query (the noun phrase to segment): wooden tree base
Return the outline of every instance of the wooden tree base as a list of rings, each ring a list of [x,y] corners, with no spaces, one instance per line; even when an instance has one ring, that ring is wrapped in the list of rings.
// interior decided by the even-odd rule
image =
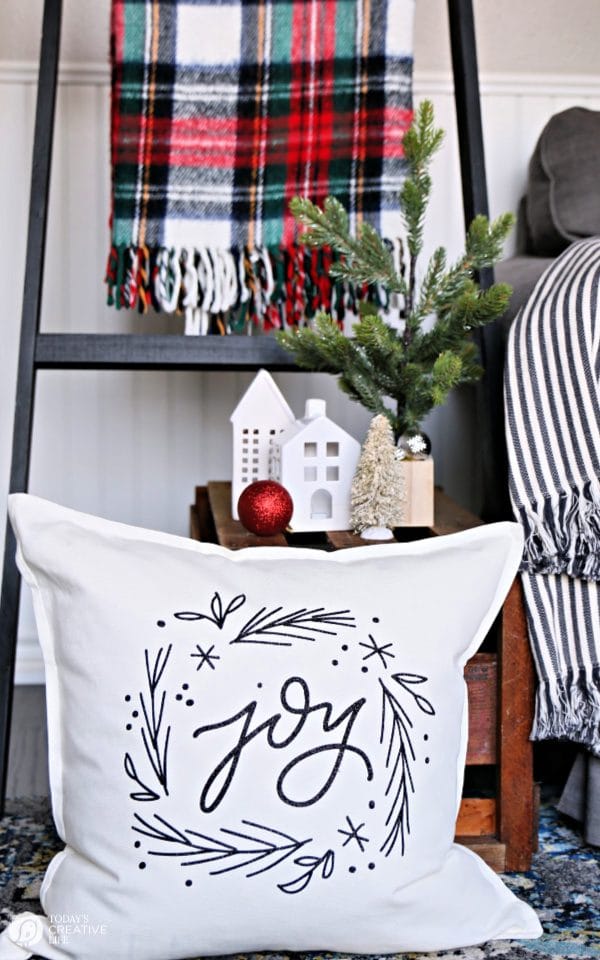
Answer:
[[[399,466],[404,479],[406,497],[402,519],[398,527],[428,527],[434,525],[434,462],[431,457],[424,460],[401,460]]]

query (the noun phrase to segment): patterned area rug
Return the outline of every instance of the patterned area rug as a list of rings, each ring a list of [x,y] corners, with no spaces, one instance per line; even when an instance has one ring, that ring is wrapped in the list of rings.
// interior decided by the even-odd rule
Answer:
[[[550,805],[544,805],[541,812],[540,848],[529,873],[505,875],[505,880],[514,891],[536,909],[545,931],[543,938],[537,941],[494,941],[478,947],[426,955],[430,957],[454,957],[470,960],[506,959],[511,960],[542,960],[549,957],[559,958],[600,957],[600,851],[586,846],[572,826]],[[42,912],[38,899],[41,880],[51,857],[63,847],[54,830],[47,801],[26,800],[7,804],[8,815],[0,822],[0,928],[4,927],[14,913],[26,910]],[[317,960],[334,955],[309,954],[294,956],[295,960]],[[269,960],[287,960],[287,955],[271,954]]]

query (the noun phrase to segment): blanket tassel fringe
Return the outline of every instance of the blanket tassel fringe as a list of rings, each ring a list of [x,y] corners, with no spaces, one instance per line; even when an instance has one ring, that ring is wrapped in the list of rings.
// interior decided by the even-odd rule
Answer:
[[[305,325],[322,309],[342,326],[346,314],[357,315],[359,300],[369,300],[388,313],[398,310],[398,302],[390,300],[383,288],[362,286],[359,290],[345,282],[334,280],[328,274],[335,257],[330,249],[310,249],[298,243],[285,247],[263,247],[223,250],[211,247],[176,249],[123,246],[113,246],[110,252],[106,272],[109,306],[146,312],[151,305],[159,312],[183,314],[185,318],[185,332],[192,335],[242,333]],[[389,241],[390,249],[396,254],[399,266],[401,258],[400,244]]]
[[[590,674],[582,671],[578,676],[568,675],[545,680],[540,683],[536,696],[536,708],[532,736],[533,740],[558,739],[567,739],[581,744],[600,757],[600,666],[596,665]]]
[[[567,574],[572,577],[595,581],[600,580],[600,485],[596,479],[586,481],[579,489],[574,487],[568,493],[556,498],[548,498],[538,504],[519,508],[519,519],[525,535],[524,555],[521,569],[531,573],[550,574]]]

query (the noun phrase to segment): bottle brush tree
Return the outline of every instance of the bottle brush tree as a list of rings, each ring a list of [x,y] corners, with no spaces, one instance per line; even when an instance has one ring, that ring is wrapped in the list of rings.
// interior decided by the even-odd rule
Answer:
[[[384,539],[391,537],[390,530],[401,521],[402,503],[405,498],[404,484],[397,455],[392,428],[388,418],[381,414],[374,417],[370,425],[353,481],[351,496],[351,523],[354,530],[367,538]]]
[[[293,198],[290,209],[305,230],[300,241],[312,247],[331,247],[338,257],[329,270],[334,278],[359,285],[381,284],[389,293],[400,298],[404,323],[400,330],[385,321],[370,302],[362,302],[352,338],[345,335],[327,313],[318,313],[312,327],[281,332],[277,338],[301,367],[337,374],[341,389],[373,413],[387,416],[396,440],[405,432],[415,432],[431,408],[444,403],[450,390],[460,384],[473,383],[483,374],[471,333],[504,313],[511,291],[507,284],[495,284],[482,290],[474,279],[477,270],[492,266],[501,256],[503,243],[515,220],[509,212],[490,223],[485,216],[477,216],[467,230],[464,253],[450,266],[443,246],[434,251],[417,286],[417,263],[423,247],[424,224],[432,185],[429,166],[443,139],[443,132],[435,128],[432,103],[425,101],[418,107],[413,124],[404,136],[404,150],[409,172],[401,190],[399,201],[405,232],[403,266],[398,272],[388,247],[372,226],[363,222],[354,237],[350,232],[348,214],[336,198],[326,198],[322,209],[306,198]],[[424,321],[434,315],[432,328],[423,330]]]

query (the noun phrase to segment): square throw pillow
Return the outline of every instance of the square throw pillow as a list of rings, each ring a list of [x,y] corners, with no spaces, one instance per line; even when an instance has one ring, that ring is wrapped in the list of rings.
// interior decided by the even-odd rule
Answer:
[[[33,593],[38,628],[46,663],[52,803],[57,828],[66,845],[47,870],[41,898],[46,917],[17,917],[2,935],[0,956],[118,960],[158,960],[264,950],[378,953],[455,948],[495,938],[536,938],[542,931],[533,910],[515,898],[478,856],[453,842],[466,750],[467,711],[463,667],[490,628],[517,569],[523,545],[518,525],[506,523],[412,544],[377,545],[329,554],[302,549],[256,548],[237,552],[86,516],[30,496],[16,495],[10,499],[10,516],[17,536],[19,566]],[[70,936],[61,938],[61,923],[66,917]]]

